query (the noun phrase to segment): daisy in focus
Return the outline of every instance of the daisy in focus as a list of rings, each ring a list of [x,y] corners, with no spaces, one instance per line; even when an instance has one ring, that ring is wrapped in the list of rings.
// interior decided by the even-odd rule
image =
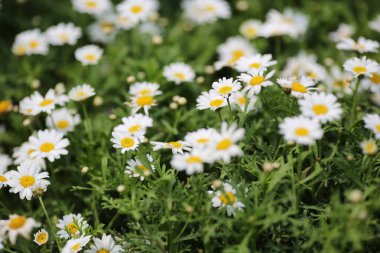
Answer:
[[[69,154],[66,148],[70,143],[68,139],[63,138],[64,134],[54,130],[39,130],[35,136],[34,135],[29,138],[29,142],[31,146],[31,150],[30,156],[33,158],[47,158],[51,162],[52,162],[58,159],[63,155]]]
[[[337,45],[337,48],[342,50],[355,51],[360,52],[358,53],[378,52],[379,44],[377,41],[370,40],[360,36],[357,42],[350,38],[345,38],[340,41]]]
[[[130,101],[125,103],[128,105],[132,107],[132,114],[134,114],[141,109],[143,109],[145,114],[148,114],[151,107],[158,105],[154,97],[163,93],[159,90],[159,86],[157,83],[141,82],[142,83],[138,82],[139,83],[135,83],[131,86],[129,90],[129,94],[131,95]]]
[[[173,63],[169,65],[164,67],[163,74],[165,78],[169,81],[171,81],[178,85],[179,84],[185,82],[191,82],[195,79],[195,74],[192,68],[188,65],[184,63],[179,62],[177,63]]]
[[[76,239],[69,239],[66,243],[62,250],[62,253],[76,253],[80,251],[87,245],[91,238],[91,235],[87,236],[83,235],[82,236]]]
[[[267,80],[273,76],[275,71],[272,71],[266,74],[265,76],[264,71],[265,70],[260,69],[262,70],[251,71],[248,75],[244,73],[239,76],[238,75],[239,81],[240,80],[246,84],[246,85],[243,90],[243,92],[247,92],[249,96],[252,96],[261,92],[262,88],[265,87],[273,85],[273,82]]]
[[[337,98],[332,94],[320,93],[313,93],[311,94],[306,94],[302,99],[298,100],[300,107],[301,112],[303,116],[318,120],[322,124],[335,120],[341,119],[342,112],[341,105],[337,102]]]
[[[379,66],[377,62],[370,59],[368,59],[364,56],[361,58],[357,58],[357,57],[346,60],[343,66],[345,71],[349,72],[350,73],[356,78],[360,76],[372,77],[371,76],[373,75],[371,73],[375,72],[378,70]]]
[[[153,119],[148,116],[141,114],[136,114],[128,117],[124,117],[123,116],[122,121],[124,123],[117,126],[112,130],[115,132],[123,133],[132,135],[141,140],[143,140],[143,138],[148,128],[153,126]]]
[[[44,229],[39,230],[38,232],[34,234],[34,240],[33,240],[36,244],[40,246],[46,244],[48,242],[49,236],[48,232]]]
[[[29,30],[19,33],[16,37],[14,42],[12,46],[12,51],[15,55],[19,56],[26,55],[31,55],[35,54],[42,55],[46,55],[48,52],[48,43],[45,36],[43,35],[39,29],[32,29],[34,30]]]
[[[232,94],[240,90],[241,86],[240,82],[232,78],[228,78],[228,79],[224,77],[215,82],[212,83],[212,90],[210,91],[214,91],[219,95],[227,98]]]
[[[16,171],[16,170],[9,171],[8,175],[9,181],[8,179],[7,183],[10,188],[10,192],[15,194],[19,193],[20,199],[24,199],[31,200],[34,193],[35,187],[42,184],[45,188],[51,183],[46,179],[50,175],[46,172],[40,172],[40,168],[32,166],[26,166],[25,164],[21,164]]]
[[[68,96],[71,100],[76,101],[82,101],[88,99],[88,98],[93,96],[96,94],[94,89],[91,85],[87,84],[81,84],[83,85],[79,85],[73,88],[69,91]]]
[[[146,155],[146,156],[148,163],[149,161],[149,165],[147,168],[140,160],[136,159],[130,159],[127,163],[125,173],[131,177],[139,177],[141,181],[142,181],[153,172],[155,171],[155,166],[151,163],[153,163],[153,157],[149,154]]]
[[[373,131],[374,134],[376,139],[380,139],[380,115],[376,114],[366,114],[363,119],[365,124],[365,128],[369,129],[369,130]]]
[[[197,103],[196,108],[199,110],[212,109],[210,110],[214,111],[220,108],[227,106],[227,99],[223,96],[219,95],[218,93],[213,90],[208,91],[210,92],[202,92],[202,93],[197,99]]]
[[[102,49],[96,45],[88,45],[79,48],[75,50],[75,58],[82,63],[83,66],[90,65],[96,65],[100,59],[103,53],[103,49]]]
[[[119,253],[123,251],[122,247],[119,245],[117,245],[111,235],[102,234],[102,238],[93,238],[94,245],[93,243],[90,247],[90,249],[85,250],[84,253]]]
[[[283,122],[280,125],[280,132],[284,137],[285,140],[289,142],[293,142],[304,145],[314,145],[315,141],[321,139],[323,135],[323,131],[320,125],[317,120],[310,119],[302,116],[296,117],[289,117],[285,118]]]
[[[25,216],[15,214],[11,214],[8,220],[0,220],[0,232],[4,231],[4,235],[5,233],[9,239],[12,245],[16,244],[17,236],[21,236],[26,239],[30,239],[30,235],[33,229],[36,228],[40,227],[40,224],[33,219],[34,218],[29,218]]]
[[[70,45],[75,45],[82,34],[81,29],[73,24],[74,23],[60,23],[56,25],[50,27],[45,31],[46,38],[49,44],[59,46],[67,44]]]
[[[60,238],[65,239],[74,238],[78,237],[84,233],[86,228],[88,227],[88,225],[87,221],[83,218],[81,214],[67,214],[69,215],[64,215],[63,218],[58,220],[58,224],[56,226],[59,230],[56,235]]]
[[[213,23],[220,19],[226,19],[230,18],[231,14],[231,10],[229,4],[224,0],[185,0],[182,6],[184,10],[184,14],[186,18],[192,21],[193,23],[198,24]]]
[[[140,142],[139,138],[136,137],[130,134],[131,133],[113,131],[112,134],[111,142],[113,143],[113,147],[117,149],[121,149],[121,153],[123,154],[127,151],[136,150],[138,147],[140,143]]]
[[[308,94],[313,90],[315,90],[315,88],[311,88],[315,85],[315,82],[311,79],[307,77],[303,76],[301,77],[281,78],[277,79],[277,83],[283,88],[286,90],[290,90],[291,95],[292,95],[297,98],[301,98]]]
[[[214,208],[225,208],[228,216],[233,216],[235,215],[235,211],[242,211],[245,206],[242,202],[239,201],[236,195],[236,191],[232,185],[228,183],[225,182],[220,189],[216,190],[215,189],[208,191],[208,194],[212,195],[213,197],[211,201]]]

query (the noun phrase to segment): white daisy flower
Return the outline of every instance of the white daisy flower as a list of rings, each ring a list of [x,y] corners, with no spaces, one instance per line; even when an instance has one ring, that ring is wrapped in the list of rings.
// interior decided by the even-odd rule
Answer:
[[[323,131],[318,121],[301,116],[296,117],[289,117],[285,118],[283,122],[280,125],[280,132],[284,137],[285,141],[294,142],[305,145],[310,145],[314,144],[316,140],[321,139],[323,135]]]
[[[371,77],[371,73],[376,72],[379,67],[378,63],[375,61],[368,59],[364,56],[361,58],[357,58],[357,57],[346,60],[343,66],[345,71],[349,72],[354,75],[355,79],[362,75],[364,76]]]
[[[341,23],[336,31],[329,33],[329,38],[334,42],[339,42],[343,40],[344,39],[349,38],[353,36],[356,30],[356,28],[348,24]]]
[[[77,214],[72,214],[64,215],[63,218],[58,220],[58,224],[55,226],[60,229],[57,233],[58,238],[67,239],[77,237],[83,234],[84,234],[85,230],[88,226],[88,225],[87,221],[83,218],[81,214]]]
[[[75,58],[82,63],[82,65],[86,66],[87,65],[96,65],[100,59],[103,53],[103,49],[102,49],[96,45],[86,45],[75,50]]]
[[[32,29],[34,30],[29,30],[19,33],[15,38],[15,40],[12,46],[12,51],[15,55],[19,56],[24,55],[30,55],[35,54],[46,55],[48,52],[48,43],[45,37],[41,32],[39,29]]]
[[[255,70],[259,70],[261,69],[265,71],[269,67],[274,65],[278,62],[274,60],[272,60],[272,55],[270,54],[263,54],[265,55],[257,54],[253,54],[255,55],[241,57],[236,63],[235,68],[240,72],[250,72]]]
[[[130,102],[127,102],[127,105],[131,106],[132,110],[132,114],[138,113],[137,112],[141,109],[143,109],[144,112],[147,116],[149,113],[150,108],[157,105],[157,103],[155,99],[152,95],[144,95],[140,96],[132,96]]]
[[[135,137],[128,133],[124,133],[113,131],[111,140],[113,143],[113,147],[117,149],[121,149],[121,153],[124,154],[126,151],[135,150],[137,149],[140,142],[139,139]]]
[[[193,149],[190,153],[174,154],[171,161],[171,166],[175,169],[179,171],[186,171],[186,175],[190,175],[203,172],[204,167],[203,163],[210,163],[214,161],[214,160],[211,153],[205,152],[205,150],[201,149]]]
[[[139,23],[138,19],[134,16],[128,16],[122,13],[118,13],[117,15],[116,22],[117,27],[124,30],[129,30],[133,28],[139,24]]]
[[[248,74],[242,73],[239,77],[238,75],[238,79],[245,83],[246,85],[243,90],[243,92],[247,92],[249,96],[252,96],[261,92],[263,86],[264,87],[265,87],[273,85],[273,82],[267,80],[273,76],[275,71],[272,71],[265,75],[264,74],[264,70],[262,69],[260,70],[252,71]]]
[[[202,93],[197,99],[197,103],[196,108],[199,110],[211,109],[213,111],[228,105],[226,98],[220,95],[213,90],[208,91],[210,92],[202,92]]]
[[[369,73],[371,74],[371,77],[365,78],[361,83],[361,84],[363,88],[371,90],[371,92],[376,93],[380,93],[380,66],[376,72]]]
[[[109,235],[103,234],[101,239],[99,238],[93,238],[94,245],[93,243],[90,247],[90,249],[85,250],[84,253],[118,253],[123,252],[123,250],[121,246],[116,244],[114,240],[111,235]]]
[[[373,20],[369,22],[369,26],[371,29],[380,33],[380,15],[377,15],[374,20]]]
[[[46,179],[44,179],[49,177],[48,172],[40,172],[40,168],[32,166],[27,166],[21,163],[16,172],[16,170],[9,171],[8,175],[8,179],[7,183],[10,188],[10,192],[15,194],[19,193],[20,199],[24,199],[31,200],[33,194],[34,188],[38,183],[42,183],[46,186],[51,183]]]
[[[80,251],[87,245],[91,238],[91,235],[87,236],[83,235],[82,236],[76,239],[69,239],[66,243],[62,250],[62,253],[76,253]]]
[[[117,26],[116,24],[117,20],[117,16],[114,14],[108,14],[103,16],[99,17],[99,20],[98,20],[92,24],[87,28],[87,32],[92,42],[104,43],[108,43],[113,41],[117,33]]]
[[[136,82],[130,86],[129,93],[132,96],[152,96],[161,95],[162,93],[159,89],[159,84],[155,83],[143,82]]]
[[[258,100],[258,98],[257,97],[253,95],[249,95],[244,92],[237,92],[231,96],[232,108],[237,109],[237,107],[240,108],[241,111],[247,113],[255,109],[255,106]]]
[[[347,94],[352,94],[352,89],[350,85],[350,81],[352,78],[350,74],[346,72],[341,70],[338,66],[333,66],[331,69],[331,75],[327,78],[326,82],[327,86],[327,90],[331,92],[337,92]]]
[[[342,112],[341,105],[337,102],[337,98],[332,94],[328,94],[321,92],[323,93],[318,93],[306,94],[303,99],[298,100],[300,107],[301,112],[303,116],[318,120],[322,124],[335,120],[341,119]]]
[[[112,3],[108,0],[72,0],[72,3],[75,10],[81,13],[85,13],[95,15],[99,15],[106,12],[111,9],[112,5]]]
[[[215,64],[215,68],[218,70],[226,66],[234,66],[239,59],[245,56],[247,56],[251,55],[256,52],[256,49],[251,45],[249,41],[239,36],[234,36],[236,37],[232,37],[228,38],[226,42],[218,46],[217,50],[218,54],[218,60]]]
[[[123,124],[116,126],[113,131],[122,133],[126,133],[139,138],[140,140],[144,136],[148,127],[152,127],[153,125],[153,119],[148,116],[141,114],[137,114],[127,117],[123,117],[122,120]]]
[[[243,153],[241,149],[237,144],[237,142],[243,139],[245,131],[243,128],[238,128],[235,123],[229,126],[225,121],[221,125],[221,131],[215,136],[210,148],[211,152],[216,160],[222,159],[225,163],[229,163],[232,157],[241,156]]]
[[[191,147],[189,147],[189,144],[183,141],[178,140],[176,141],[166,142],[162,142],[152,141],[150,142],[153,147],[153,151],[156,151],[162,149],[171,149],[173,153],[174,154],[178,153],[183,154],[184,151],[190,151],[191,149]]]
[[[374,132],[375,136],[376,139],[380,139],[380,115],[376,114],[366,114],[363,119],[365,124],[365,128],[366,128]]]
[[[41,225],[32,218],[29,218],[21,215],[13,214],[11,215],[10,215],[8,220],[0,220],[0,233],[2,229],[8,236],[9,240],[12,244],[16,244],[16,240],[19,235],[27,239],[31,238],[30,237],[30,234],[33,229],[38,227]]]
[[[153,172],[155,171],[155,166],[151,163],[153,163],[153,157],[149,154],[146,155],[146,156],[149,163],[149,167],[147,168],[140,160],[136,159],[131,159],[128,161],[127,162],[125,173],[131,177],[139,177],[141,181],[142,181]]]
[[[48,42],[52,45],[58,45],[58,46],[66,44],[73,45],[75,45],[82,34],[81,29],[81,28],[76,26],[72,23],[59,23],[58,25],[52,26],[47,29],[45,33]]]
[[[212,91],[214,91],[218,94],[224,97],[227,97],[236,92],[239,90],[240,90],[241,86],[240,82],[231,78],[226,79],[228,78],[223,77],[217,81],[212,83]]]
[[[217,135],[217,131],[215,129],[211,128],[206,129],[202,128],[202,129],[195,130],[197,131],[187,133],[185,137],[185,142],[189,144],[190,146],[195,147],[201,148],[206,146],[210,144],[213,138],[213,136]]]
[[[193,70],[190,66],[186,64],[181,62],[176,62],[178,63],[173,63],[169,65],[164,67],[163,74],[165,78],[169,81],[171,81],[178,85],[179,84],[185,82],[191,82],[195,79],[195,74]]]
[[[378,149],[377,145],[375,140],[369,139],[371,140],[366,140],[361,142],[360,145],[362,149],[363,154],[368,155],[373,155],[377,153]]]
[[[34,113],[38,112],[37,114],[40,112],[45,112],[49,114],[51,113],[51,111],[55,109],[57,105],[63,106],[69,100],[67,96],[62,94],[60,95],[56,94],[56,93],[53,89],[49,89],[45,96],[43,96],[37,91],[34,92],[30,97],[30,101],[26,101],[32,103],[31,108]],[[20,106],[21,108],[21,103]]]
[[[289,89],[291,91],[291,95],[295,96],[297,98],[301,98],[305,95],[309,93],[313,90],[315,90],[316,89],[311,87],[315,85],[315,82],[310,78],[303,76],[301,77],[281,78],[277,79],[277,83],[283,88],[285,89]]]
[[[38,115],[41,111],[39,107],[36,107],[34,102],[30,97],[26,97],[22,99],[19,104],[19,112],[23,114],[24,115],[29,116],[33,116]]]
[[[68,108],[62,108],[51,112],[50,116],[46,118],[46,123],[47,127],[51,129],[55,129],[59,132],[66,133],[74,130],[74,127],[80,123],[81,122],[80,115],[71,112]]]
[[[219,19],[227,19],[231,17],[231,10],[229,4],[224,0],[184,0],[182,7],[184,10],[184,14],[186,18],[197,24],[212,23],[216,22]]]
[[[47,158],[51,162],[55,161],[55,160],[60,158],[61,155],[67,155],[68,151],[65,148],[70,144],[69,139],[63,138],[64,134],[54,130],[39,130],[36,136],[31,136],[29,139],[29,143],[31,144],[31,148],[33,151],[29,154],[33,158]]]
[[[155,0],[143,0],[145,1],[137,0],[124,0],[124,1],[117,5],[116,8],[119,14],[125,17],[131,17],[136,20],[139,21],[147,21],[149,17],[155,14],[158,10],[159,6],[159,2]]]
[[[374,52],[378,52],[379,44],[377,41],[370,40],[360,36],[357,42],[355,41],[351,38],[345,38],[340,41],[336,46],[338,49],[352,51],[356,51],[360,53]]]
[[[44,229],[42,229],[40,230],[34,234],[34,240],[33,240],[36,244],[40,246],[46,244],[48,242],[49,236],[48,232]]]
[[[236,196],[236,191],[233,187],[233,186],[228,183],[224,182],[222,188],[219,190],[214,190],[208,191],[209,194],[214,196],[213,197],[211,201],[214,208],[226,208],[227,214],[229,216],[233,216],[235,215],[235,211],[242,211],[245,206],[242,202],[240,202]]]
[[[33,166],[38,167],[42,169],[46,169],[46,164],[44,159],[42,158],[33,158],[31,154],[33,153],[34,149],[34,147],[30,144],[29,140],[28,142],[24,142],[21,146],[14,148],[13,152],[14,164],[18,165],[23,164],[31,167]]]
[[[239,30],[239,31],[245,38],[249,39],[253,39],[259,36],[261,31],[262,23],[261,21],[252,19],[250,19],[245,21],[240,25]]]
[[[94,96],[96,94],[94,89],[91,85],[87,84],[81,84],[83,85],[79,85],[71,89],[68,94],[69,98],[74,101],[81,101],[85,100],[90,97]]]

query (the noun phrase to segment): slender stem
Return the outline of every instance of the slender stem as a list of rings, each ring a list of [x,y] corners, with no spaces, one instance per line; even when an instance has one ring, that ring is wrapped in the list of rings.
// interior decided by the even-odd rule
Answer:
[[[220,123],[224,122],[223,121],[220,109],[217,110],[217,111]]]
[[[56,243],[60,253],[61,249],[61,248],[55,233],[54,230],[54,228],[51,221],[49,216],[46,210],[45,206],[41,197],[38,198],[45,215],[47,219],[48,223],[50,227],[51,233],[52,233]]]
[[[106,228],[106,230],[109,230],[112,226],[113,224],[117,219],[120,215],[119,211],[118,213],[117,211],[116,213],[108,224]]]

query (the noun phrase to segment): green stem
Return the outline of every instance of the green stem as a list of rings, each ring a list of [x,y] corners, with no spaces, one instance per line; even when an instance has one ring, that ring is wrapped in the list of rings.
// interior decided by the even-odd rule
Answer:
[[[47,219],[51,232],[53,235],[55,241],[59,250],[59,252],[61,252],[61,248],[55,233],[54,230],[54,228],[51,221],[49,216],[46,210],[45,206],[41,197],[38,198],[44,213]]]

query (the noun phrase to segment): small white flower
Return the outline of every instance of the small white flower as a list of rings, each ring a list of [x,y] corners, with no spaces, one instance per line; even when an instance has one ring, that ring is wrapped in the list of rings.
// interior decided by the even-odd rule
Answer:
[[[275,71],[272,71],[264,75],[264,70],[260,70],[252,71],[248,74],[243,73],[238,77],[241,81],[245,83],[246,85],[243,90],[243,92],[247,92],[249,96],[252,96],[261,92],[263,86],[264,87],[265,87],[273,85],[273,82],[269,81],[268,79],[272,77]]]
[[[94,15],[98,15],[106,12],[111,9],[112,3],[108,0],[72,0],[72,3],[75,10],[81,13],[85,13]]]
[[[343,24],[340,24],[337,30],[333,32],[329,33],[329,37],[332,41],[337,42],[339,42],[343,40],[343,39],[350,38],[350,37],[355,34],[356,28],[350,25],[342,23]]]
[[[315,90],[315,88],[310,88],[315,85],[315,82],[310,78],[303,76],[301,77],[281,78],[277,79],[277,83],[282,87],[286,89],[290,89],[291,91],[291,95],[295,96],[297,98],[301,98],[312,91],[313,90]]]
[[[184,16],[196,24],[213,23],[219,19],[226,19],[230,18],[231,14],[231,10],[229,5],[226,1],[222,0],[186,0],[183,2]]]
[[[212,83],[212,91],[214,91],[218,94],[222,96],[227,97],[236,92],[241,88],[241,86],[240,82],[237,81],[232,78],[228,78],[228,79],[224,77],[215,82]]]
[[[116,23],[117,17],[113,14],[108,14],[106,15],[102,15],[97,21],[92,24],[87,28],[87,32],[92,42],[107,43],[112,42],[114,39],[117,33],[117,27]]]
[[[373,20],[369,22],[369,26],[371,29],[380,33],[380,15],[377,15],[374,20]]]
[[[206,129],[202,128],[203,129],[199,129],[193,132],[187,133],[185,137],[185,142],[192,146],[193,147],[200,147],[198,148],[204,147],[210,144],[213,138],[217,133],[217,132],[215,129],[211,128]]]
[[[155,0],[143,0],[145,1],[137,0],[124,0],[124,1],[117,5],[116,8],[118,12],[121,16],[128,17],[132,17],[132,19],[134,19],[138,21],[147,21],[149,17],[155,14],[158,10],[159,6],[159,2]]]
[[[363,154],[368,155],[373,155],[377,153],[378,149],[378,148],[375,141],[373,140],[365,140],[360,143],[360,145],[362,149]]]
[[[76,253],[82,250],[83,247],[87,245],[91,238],[91,235],[87,236],[83,235],[82,236],[76,239],[69,239],[66,243],[62,250],[62,253]]]
[[[153,163],[153,159],[151,155],[147,154],[146,156],[149,163],[149,167],[146,167],[140,160],[136,159],[131,159],[128,161],[127,162],[125,173],[131,176],[132,177],[139,177],[142,182],[147,176],[148,176],[153,172],[155,171],[155,166],[151,163]]]
[[[16,37],[14,42],[12,46],[12,51],[14,54],[19,56],[24,55],[30,55],[35,54],[46,55],[48,52],[48,43],[45,37],[41,32],[39,29],[32,29],[34,30],[29,30],[19,33]]]
[[[272,55],[270,54],[263,54],[265,55],[257,54],[253,54],[255,55],[241,57],[236,63],[236,64],[235,68],[240,72],[248,72],[261,69],[265,71],[266,71],[268,67],[275,65],[278,61],[272,60]]]
[[[91,248],[84,251],[86,253],[119,253],[123,251],[122,247],[120,245],[116,245],[115,241],[114,240],[111,235],[109,235],[103,234],[101,239],[99,238],[93,238],[94,244],[93,244],[89,247]]]
[[[34,187],[36,187],[37,183],[41,183],[46,186],[51,183],[46,179],[50,175],[46,172],[40,172],[40,168],[33,166],[28,166],[21,164],[17,170],[13,170],[8,172],[8,179],[7,183],[10,188],[10,192],[15,194],[19,193],[20,199],[24,199],[31,200],[33,195]]]
[[[46,35],[47,41],[52,45],[65,45],[63,44],[75,45],[80,37],[81,37],[82,33],[80,28],[75,26],[73,23],[59,23],[58,25],[52,26],[47,29],[45,33]]]
[[[320,125],[317,120],[310,119],[302,116],[296,117],[289,117],[285,118],[283,122],[280,125],[280,132],[284,137],[284,139],[291,142],[295,142],[299,144],[310,145],[314,144],[316,140],[321,139],[323,135],[323,131]]]
[[[86,228],[88,227],[88,225],[87,221],[83,218],[81,214],[67,214],[69,215],[64,215],[63,218],[58,220],[58,224],[55,226],[60,229],[57,233],[58,238],[67,239],[77,237],[84,233]]]
[[[306,117],[310,117],[317,120],[323,124],[330,121],[336,120],[341,118],[342,111],[341,106],[337,101],[337,99],[334,95],[330,94],[322,93],[314,93],[310,94],[306,94],[303,99],[298,100],[300,107],[302,115]]]
[[[261,21],[252,19],[248,20],[247,20],[242,23],[239,28],[239,32],[246,38],[249,39],[253,39],[259,36],[261,31],[262,24]]]
[[[233,187],[233,186],[228,183],[225,182],[220,190],[214,190],[208,191],[209,194],[214,196],[213,197],[211,201],[214,208],[226,208],[227,214],[229,216],[233,216],[235,215],[235,211],[242,211],[245,206],[244,204],[237,199],[236,195],[236,191]]]
[[[82,65],[86,66],[87,65],[96,65],[100,59],[103,53],[103,49],[102,49],[96,45],[88,45],[79,48],[75,50],[75,58],[82,63]]]
[[[139,139],[128,133],[123,133],[115,131],[113,132],[112,133],[112,137],[111,141],[113,142],[113,147],[117,149],[121,149],[121,152],[122,154],[126,152],[126,151],[135,150],[137,149],[140,142]]]
[[[366,78],[362,81],[361,85],[362,83],[363,88],[369,89],[374,93],[380,93],[380,66],[376,72],[369,73],[371,74],[371,77]]]
[[[141,114],[137,114],[127,117],[123,117],[122,120],[123,124],[116,126],[113,131],[123,133],[129,134],[136,137],[140,139],[144,136],[148,127],[152,127],[153,125],[153,119],[148,116]]]
[[[367,114],[363,119],[365,124],[365,128],[366,128],[374,132],[375,136],[376,139],[380,139],[380,115],[376,114]]]
[[[20,147],[15,148],[13,153],[14,163],[17,165],[23,164],[27,166],[32,166],[39,167],[42,169],[46,169],[46,164],[44,159],[42,158],[33,158],[32,154],[34,150],[34,147],[30,144],[29,140],[28,142],[24,142]]]
[[[10,215],[8,220],[0,220],[0,235],[2,231],[7,234],[11,243],[12,244],[16,244],[17,236],[19,235],[27,239],[31,238],[30,237],[30,234],[33,229],[38,227],[41,225],[32,218],[29,218],[25,216],[15,214],[11,214],[13,215]]]
[[[94,88],[88,84],[81,84],[83,85],[79,85],[71,89],[68,94],[69,98],[74,101],[81,101],[85,100],[90,97],[94,96],[96,94]]]
[[[178,85],[179,84],[185,82],[191,82],[195,79],[195,74],[192,68],[188,65],[184,63],[180,62],[176,63],[173,63],[169,65],[164,67],[163,73],[164,77],[169,81],[171,81]]]
[[[159,84],[155,83],[143,82],[138,82],[131,85],[129,90],[129,94],[133,96],[152,96],[161,95],[162,93],[159,89]]]
[[[77,114],[72,113],[69,109],[65,108],[61,108],[52,112],[49,117],[46,118],[46,125],[51,129],[55,129],[59,132],[66,133],[74,130],[74,127],[80,123],[81,121],[80,116]]]
[[[177,170],[180,171],[186,171],[186,175],[190,175],[203,172],[204,167],[204,163],[212,163],[214,160],[211,153],[209,153],[202,149],[193,149],[190,153],[176,154],[173,155],[171,162],[172,167]]]
[[[45,96],[43,96],[37,91],[36,91],[29,97],[23,99],[20,103],[20,108],[22,108],[21,112],[27,115],[36,115],[40,113],[41,112],[45,112],[49,114],[51,113],[51,111],[55,109],[57,105],[61,105],[62,106],[69,100],[67,96],[62,94],[60,95],[56,94],[56,93],[53,89],[49,89]]]
[[[374,52],[378,52],[379,44],[377,41],[370,40],[360,36],[357,42],[350,38],[345,38],[340,41],[337,45],[337,48],[343,50],[347,50],[356,51],[360,53]]]
[[[213,90],[212,90],[208,92],[202,92],[202,93],[197,99],[197,104],[196,108],[199,110],[201,110],[210,109],[214,111],[225,106],[227,106],[227,102],[226,98],[220,95]]]
[[[178,153],[183,154],[184,151],[190,151],[191,149],[191,147],[189,147],[189,144],[183,141],[181,141],[177,140],[179,141],[163,142],[152,141],[150,142],[153,146],[153,150],[156,151],[162,149],[171,149],[173,153],[174,154]]]
[[[70,144],[69,140],[63,137],[63,133],[60,133],[55,130],[39,130],[36,136],[32,136],[28,139],[31,146],[32,151],[29,155],[33,158],[47,158],[51,162],[55,161],[55,160],[60,158],[61,155],[67,155],[68,151],[65,148]]]
[[[232,108],[235,109],[240,108],[241,111],[247,113],[255,109],[255,106],[258,100],[258,98],[257,97],[253,95],[249,95],[243,92],[237,92],[231,96]]]
[[[379,67],[378,63],[375,61],[368,59],[364,56],[361,58],[357,58],[357,57],[346,60],[343,66],[344,66],[344,70],[353,74],[355,78],[357,78],[362,75],[365,76],[370,77],[373,75],[370,73],[376,72]]]
[[[36,244],[40,246],[46,244],[48,242],[49,236],[48,232],[44,229],[39,230],[38,232],[34,234],[34,240],[33,240]]]

